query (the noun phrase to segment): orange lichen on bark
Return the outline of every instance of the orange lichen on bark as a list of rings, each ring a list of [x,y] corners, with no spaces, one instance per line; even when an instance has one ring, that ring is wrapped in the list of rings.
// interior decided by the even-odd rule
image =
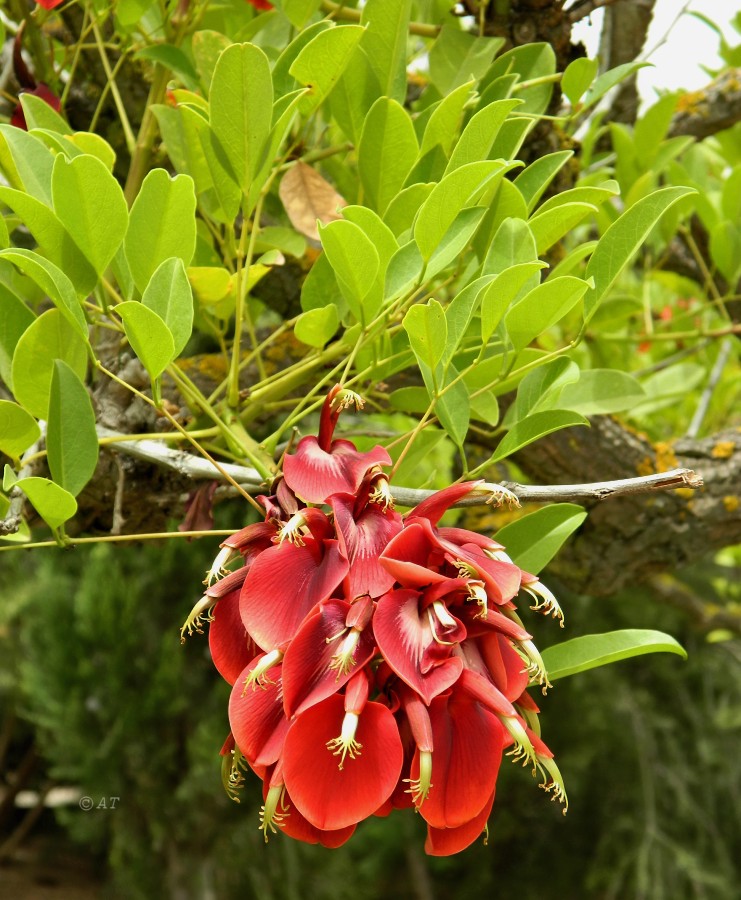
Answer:
[[[735,444],[731,441],[719,441],[713,448],[711,452],[712,457],[718,459],[727,459],[731,457],[735,450]]]

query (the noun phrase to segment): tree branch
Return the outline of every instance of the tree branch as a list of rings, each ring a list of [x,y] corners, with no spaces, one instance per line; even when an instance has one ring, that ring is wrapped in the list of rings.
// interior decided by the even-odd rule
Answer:
[[[670,137],[688,135],[701,139],[728,128],[741,120],[741,67],[727,69],[706,86],[700,90],[684,94],[680,99],[668,133]]]
[[[589,499],[598,501],[627,494],[648,493],[682,487],[696,488],[702,486],[702,478],[690,469],[674,469],[673,471],[632,478],[585,484],[536,486],[507,482],[494,486],[503,488],[519,501],[543,503]],[[155,440],[129,441],[122,435],[120,441],[112,440],[116,433],[99,426],[99,436],[108,438],[108,448],[172,470],[181,475],[197,480],[205,479],[225,481],[224,476],[207,461],[184,451],[172,449]],[[253,469],[232,464],[219,463],[234,480],[250,489],[265,490],[266,486],[260,475]],[[399,505],[409,507],[415,506],[432,495],[435,491],[398,486],[391,489],[394,499]],[[478,494],[460,501],[460,506],[480,506],[490,502],[491,498]]]

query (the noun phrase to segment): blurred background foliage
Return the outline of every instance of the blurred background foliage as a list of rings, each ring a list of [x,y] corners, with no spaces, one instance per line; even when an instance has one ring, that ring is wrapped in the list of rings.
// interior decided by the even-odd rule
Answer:
[[[565,819],[543,796],[533,795],[528,772],[504,765],[488,841],[454,858],[430,859],[422,854],[423,825],[410,811],[365,823],[350,843],[335,852],[274,837],[266,847],[257,823],[258,785],[249,780],[240,806],[229,800],[221,788],[218,758],[220,735],[226,736],[228,685],[214,678],[204,636],[180,646],[179,627],[212,548],[171,541],[159,548],[98,546],[91,550],[16,556],[3,560],[7,584],[0,650],[5,733],[16,716],[8,765],[34,746],[43,761],[25,786],[41,790],[69,784],[108,808],[81,810],[76,802],[57,810],[57,822],[97,861],[103,896],[124,898],[189,897],[361,900],[377,897],[474,898],[510,891],[527,900],[560,900],[564,897],[736,898],[741,864],[733,849],[741,844],[741,759],[737,751],[741,721],[741,641],[718,632],[710,642],[696,633],[683,615],[657,605],[640,589],[603,601],[561,593],[571,635],[637,625],[669,629],[689,649],[689,661],[649,656],[560,682],[544,703],[544,724],[567,780],[572,807]],[[738,603],[738,555],[727,553],[723,565],[698,566],[692,574]],[[547,623],[528,621],[541,647],[554,640]],[[46,818],[41,831],[55,827]]]

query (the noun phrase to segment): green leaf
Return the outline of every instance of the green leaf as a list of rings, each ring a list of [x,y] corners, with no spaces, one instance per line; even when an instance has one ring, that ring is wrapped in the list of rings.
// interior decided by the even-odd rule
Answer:
[[[99,447],[92,404],[86,388],[75,372],[63,360],[55,360],[51,386],[47,438],[48,463],[53,480],[76,497],[93,475],[98,461]]]
[[[54,212],[99,276],[104,273],[122,242],[128,226],[128,210],[121,187],[103,163],[94,156],[80,155],[70,162],[58,155],[52,173],[52,192]]]
[[[560,357],[527,373],[518,386],[516,399],[508,411],[508,416],[513,422],[524,419],[531,414],[544,408],[571,408],[557,401],[562,389],[567,385],[579,379],[580,371],[576,363],[565,357]]]
[[[142,296],[142,304],[157,314],[165,323],[173,339],[174,351],[174,358],[181,354],[191,335],[193,322],[193,297],[191,287],[182,260],[178,258],[171,258],[162,262],[153,274]]]
[[[570,190],[561,192],[551,197],[538,207],[537,215],[573,202],[578,202],[591,204],[598,206],[620,193],[618,182],[612,180],[608,180],[597,186],[578,186]]]
[[[503,459],[542,437],[559,430],[577,425],[588,425],[588,421],[583,416],[568,410],[549,410],[535,413],[516,423],[503,438],[491,458],[492,463]]]
[[[556,174],[573,155],[573,151],[567,150],[551,153],[539,158],[528,166],[514,179],[514,183],[525,199],[529,213],[533,211],[538,201]]]
[[[412,0],[367,0],[362,10],[361,23],[367,29],[361,44],[377,79],[381,94],[400,103],[405,102],[407,85],[406,70],[408,27]]]
[[[15,484],[23,492],[39,514],[51,528],[55,529],[74,516],[77,510],[77,503],[74,497],[66,490],[48,479],[40,477],[30,477],[17,480]]]
[[[20,218],[38,243],[40,251],[72,281],[79,294],[86,295],[92,291],[98,280],[94,270],[53,211],[46,205],[29,194],[6,187],[0,186],[0,200],[8,205]]]
[[[15,460],[40,437],[40,429],[35,419],[24,409],[14,402],[0,399],[0,451]]]
[[[438,397],[435,402],[435,412],[444,429],[459,448],[463,446],[467,434],[470,421],[470,404],[468,391],[464,382],[461,380],[456,382],[446,389],[445,393]],[[451,364],[447,374],[447,381],[452,383],[459,373]]]
[[[88,330],[86,321],[72,283],[63,272],[47,260],[32,251],[20,249],[0,250],[0,258],[6,259],[14,264],[40,287],[54,303],[83,340],[88,343]]]
[[[420,158],[436,146],[441,146],[445,155],[449,156],[458,137],[464,113],[464,107],[471,95],[474,84],[474,80],[469,80],[442,98],[433,109],[425,126],[420,149]]]
[[[308,20],[317,10],[320,5],[320,0],[279,0],[277,6],[289,20],[294,27],[298,29],[303,28]]]
[[[115,310],[121,317],[127,337],[132,348],[154,382],[175,357],[175,347],[173,338],[167,326],[157,313],[137,301],[129,301],[116,305]]]
[[[49,309],[30,325],[18,340],[12,363],[12,380],[16,399],[26,410],[39,419],[48,419],[49,400],[55,359],[66,361],[81,380],[85,376],[87,361],[87,351],[85,342],[64,316],[56,309]]]
[[[622,271],[664,213],[685,196],[695,193],[694,189],[685,187],[665,187],[640,200],[624,212],[602,235],[586,268],[585,278],[594,278],[594,285],[585,296],[584,307],[584,321],[589,321],[599,303],[615,282]]]
[[[556,55],[550,43],[536,42],[517,46],[499,56],[487,74],[486,82],[487,86],[496,78],[513,73],[518,76],[518,83],[512,88],[525,102],[520,112],[536,115],[546,112],[553,93],[553,82],[543,81],[556,73]]]
[[[171,257],[179,257],[187,267],[194,255],[196,240],[195,197],[193,180],[185,174],[171,178],[164,169],[153,169],[146,176],[130,211],[129,224],[124,243],[125,254],[137,289],[142,293],[154,272],[163,261]]]
[[[481,329],[482,343],[487,344],[505,313],[521,292],[530,282],[532,278],[537,278],[540,270],[547,267],[541,260],[515,264],[498,274],[481,295]]]
[[[297,339],[306,345],[317,348],[322,348],[334,336],[339,326],[339,316],[337,308],[333,302],[326,306],[306,311],[300,315],[295,324],[294,331]]]
[[[209,94],[214,71],[220,54],[231,45],[230,39],[217,31],[206,29],[200,29],[193,32],[191,47],[197,72],[202,86],[206,95]]]
[[[264,52],[253,44],[245,43],[232,45],[222,52],[214,70],[210,93],[210,122],[212,130],[227,159],[234,180],[244,194],[248,193],[261,162],[261,156],[272,126],[273,89],[268,60]]]
[[[0,377],[11,390],[13,389],[11,369],[12,358],[17,344],[21,336],[36,318],[29,308],[12,292],[0,282]]]
[[[558,404],[561,408],[573,410],[586,416],[608,414],[630,410],[636,405],[647,399],[646,393],[638,381],[630,374],[613,369],[592,369],[583,371],[578,381],[566,386],[559,397]]]
[[[424,269],[424,262],[414,241],[410,241],[398,250],[390,260],[387,268],[384,291],[385,299],[392,300],[403,295],[418,284]]]
[[[449,362],[465,335],[473,317],[478,307],[486,287],[493,280],[492,276],[483,276],[470,283],[454,297],[445,310],[448,337],[444,358],[445,362]]]
[[[497,531],[496,540],[501,543],[517,566],[532,574],[538,574],[555,556],[569,537],[583,522],[587,516],[587,511],[581,506],[570,503],[556,503],[537,510],[513,521]]]
[[[459,86],[473,78],[479,80],[486,72],[494,56],[504,43],[504,38],[477,37],[457,27],[443,25],[439,35],[429,52],[429,64],[431,81],[443,97]]]
[[[200,86],[197,72],[193,64],[185,53],[178,47],[172,44],[158,43],[149,46],[137,51],[134,55],[134,59],[145,59],[160,64],[165,68],[172,71],[186,87],[196,92]]]
[[[411,346],[418,360],[428,366],[429,370],[434,371],[437,365],[442,359],[445,352],[447,341],[447,322],[443,308],[437,300],[431,299],[425,304],[416,304],[409,309],[403,320],[403,325],[408,334]]]
[[[331,92],[344,71],[364,33],[364,28],[354,25],[334,26],[317,34],[300,52],[289,69],[290,74],[309,89],[308,95],[303,98],[299,108],[303,115],[308,115],[316,109]]]
[[[433,183],[420,184],[411,185],[400,192],[391,202],[384,215],[384,220],[394,234],[398,237],[410,228],[417,214],[435,186]]]
[[[551,682],[565,677],[607,664],[649,653],[668,652],[687,658],[686,652],[676,640],[667,634],[655,630],[627,629],[600,634],[584,635],[545,649],[541,653]]]
[[[380,214],[384,213],[390,203],[399,193],[418,155],[418,144],[410,116],[395,100],[381,96],[374,104],[365,121],[358,150],[358,171],[369,202]]]
[[[40,139],[17,127],[4,124],[0,126],[0,168],[11,187],[25,192],[48,206],[51,206],[51,176],[54,159],[52,152]]]
[[[486,209],[482,207],[472,207],[460,211],[434,251],[425,269],[425,278],[431,278],[459,257],[472,240],[475,233],[486,213]]]
[[[738,279],[741,268],[741,230],[732,222],[727,219],[716,224],[710,235],[710,254],[712,260],[726,280],[734,285]]]
[[[465,164],[479,160],[487,159],[502,125],[511,111],[523,102],[518,99],[507,99],[494,102],[475,113],[468,122],[460,138],[454,148],[445,172],[447,174]]]
[[[116,154],[112,147],[100,136],[94,133],[84,132],[76,132],[65,141],[78,149],[83,153],[97,158],[105,165],[108,170],[112,172],[116,161]]]
[[[584,97],[581,109],[583,111],[597,103],[605,94],[619,83],[641,68],[653,64],[646,62],[630,62],[618,66],[605,72],[596,78]]]
[[[373,104],[378,98],[378,87],[368,58],[361,45],[355,51],[344,71],[332,91],[329,101],[331,113],[349,140],[357,146],[360,140],[363,126],[368,113]]]
[[[486,160],[467,164],[446,175],[433,189],[420,210],[414,226],[414,238],[424,259],[428,261],[461,210],[465,207],[474,204],[493,177],[505,171],[506,165],[500,160]]]
[[[185,107],[182,111],[184,117],[189,117],[198,137],[209,174],[212,182],[218,205],[215,214],[217,219],[231,226],[240,208],[243,197],[241,190],[232,177],[228,162],[212,130],[206,121],[202,119],[198,113]]]
[[[527,223],[521,219],[507,217],[501,224],[497,230],[486,254],[483,267],[483,274],[500,274],[512,266],[537,260],[537,255],[535,241]],[[508,184],[504,182],[499,188],[505,188]],[[510,186],[512,190],[519,194],[514,187]]]
[[[521,349],[558,321],[576,305],[589,288],[588,282],[573,276],[563,276],[556,279],[551,279],[537,286],[514,305],[505,316],[505,326],[510,339],[517,350]]]
[[[327,257],[336,275],[341,289],[355,318],[360,322],[366,324],[374,317],[380,306],[380,298],[373,297],[373,304],[366,302],[374,285],[380,264],[379,256],[372,242],[358,226],[348,220],[339,220],[319,228],[320,237]]]
[[[43,99],[29,92],[19,94],[19,100],[23,110],[28,131],[35,129],[47,129],[61,135],[73,135],[73,130],[61,115]]]
[[[528,224],[536,241],[537,254],[541,256],[591,213],[597,212],[597,207],[589,203],[572,202],[538,213],[531,217]]]
[[[574,108],[593,82],[597,74],[599,63],[597,59],[590,59],[583,57],[574,60],[569,64],[562,75],[561,84],[561,89]]]

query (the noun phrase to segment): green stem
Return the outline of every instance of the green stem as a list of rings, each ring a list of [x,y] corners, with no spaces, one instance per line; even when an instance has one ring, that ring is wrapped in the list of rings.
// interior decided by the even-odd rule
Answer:
[[[349,8],[340,3],[334,2],[331,0],[322,0],[321,7],[322,11],[333,18],[351,22],[360,22],[362,14],[360,10]],[[426,23],[410,22],[408,26],[409,33],[419,36],[431,38],[436,38],[440,32],[440,27]]]
[[[159,64],[155,64],[154,76],[148,97],[144,114],[134,148],[124,193],[127,202],[130,208],[149,169],[154,142],[158,133],[158,123],[152,107],[163,102],[165,95],[170,74],[168,70]]]
[[[169,539],[177,538],[212,537],[228,536],[233,534],[233,529],[216,529],[208,531],[181,531],[124,535],[108,535],[85,538],[65,539],[64,548],[70,548],[80,545],[102,543]],[[48,547],[60,547],[59,543],[53,540],[28,543],[21,543],[0,547],[0,552],[15,550],[23,550]]]
[[[105,51],[103,38],[98,27],[97,21],[93,20],[92,27],[102,65],[107,76],[107,84],[110,88],[121,124],[129,153],[134,153],[136,140],[131,127],[126,110],[115,80],[115,76]]]

